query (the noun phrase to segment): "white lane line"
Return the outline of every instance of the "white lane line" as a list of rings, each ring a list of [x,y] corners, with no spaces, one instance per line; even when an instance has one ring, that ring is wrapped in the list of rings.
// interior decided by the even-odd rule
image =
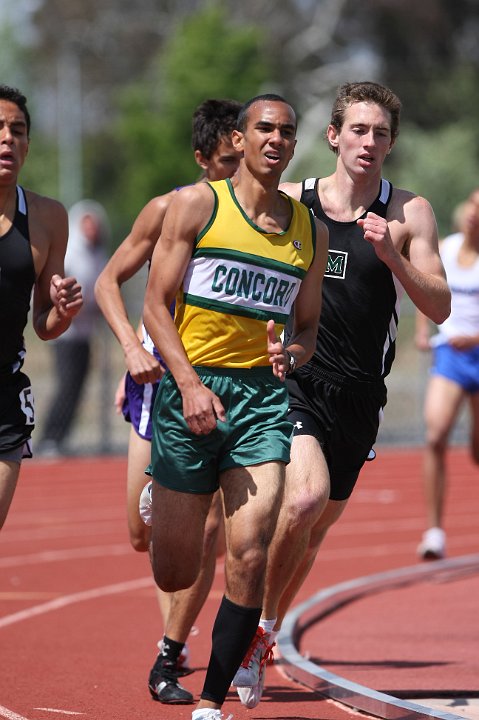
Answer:
[[[108,595],[115,594],[152,586],[153,582],[152,577],[148,576],[143,578],[105,586],[61,597],[56,599],[4,617],[0,619],[0,628],[8,626],[67,606],[76,603],[98,598]],[[6,720],[29,720],[29,719],[12,711],[5,707],[0,705],[0,717],[6,718]],[[76,715],[81,714],[75,712],[50,708],[34,708],[39,710],[70,715]]]
[[[104,545],[70,549],[45,551],[41,552],[0,558],[0,568],[5,567],[22,567],[27,565],[50,562],[57,562],[66,560],[106,556],[126,555],[132,552],[132,548],[129,543],[120,544]]]
[[[62,714],[67,715],[83,715],[84,713],[74,711],[70,711],[61,709],[50,708],[40,707],[36,707],[38,708],[34,708],[34,710],[38,710],[46,712]]]
[[[144,578],[123,582],[63,596],[50,601],[0,618],[0,629],[7,626],[65,607],[72,604],[99,598],[108,595],[121,593],[142,588],[154,586],[152,575]]]

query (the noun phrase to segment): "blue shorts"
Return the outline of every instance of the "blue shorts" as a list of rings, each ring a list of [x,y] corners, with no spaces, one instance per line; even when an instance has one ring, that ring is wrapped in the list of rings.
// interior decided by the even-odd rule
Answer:
[[[433,363],[430,371],[431,375],[438,375],[450,379],[456,383],[468,393],[475,393],[479,391],[479,345],[467,350],[458,350],[446,343],[437,346],[433,350]]]
[[[129,372],[127,372],[125,378],[125,399],[121,410],[126,421],[131,423],[138,435],[144,439],[151,442],[152,436],[152,422],[151,418],[158,387],[160,381],[153,383],[138,384],[134,381]]]

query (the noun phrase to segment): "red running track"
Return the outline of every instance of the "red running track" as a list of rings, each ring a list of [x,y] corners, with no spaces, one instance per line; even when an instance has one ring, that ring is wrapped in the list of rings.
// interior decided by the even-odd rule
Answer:
[[[61,717],[94,720],[190,720],[192,706],[165,706],[150,700],[146,681],[163,630],[146,555],[137,554],[129,547],[125,511],[125,458],[25,461],[17,493],[0,541],[0,717],[15,720],[54,720]],[[477,679],[477,620],[466,611],[478,589],[471,594],[470,577],[440,585],[448,591],[446,612],[437,621],[437,586],[414,585],[364,597],[308,629],[301,648],[339,674],[380,689],[417,691],[433,689],[433,682],[458,692],[470,669]],[[420,453],[416,450],[393,451],[379,448],[378,458],[366,466],[346,513],[328,536],[312,572],[297,600],[303,602],[323,588],[357,578],[416,564],[415,549],[422,533],[424,511],[420,478]],[[231,691],[225,705],[225,714],[233,713],[236,720],[277,718],[281,720],[347,720],[353,711],[285,677],[281,660],[268,671],[264,700],[255,710],[245,710]],[[477,471],[461,448],[450,455],[451,482],[446,521],[450,557],[458,557],[479,551]],[[182,682],[197,696],[201,689],[209,652],[211,625],[223,590],[222,566],[218,567],[214,588],[197,622],[198,633],[189,639],[192,661],[197,671]],[[410,686],[416,678],[420,688]]]

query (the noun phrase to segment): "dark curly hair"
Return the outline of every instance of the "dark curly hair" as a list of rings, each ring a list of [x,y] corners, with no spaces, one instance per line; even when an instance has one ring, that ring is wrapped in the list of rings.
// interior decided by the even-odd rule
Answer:
[[[24,113],[27,129],[27,136],[30,132],[31,122],[30,115],[27,108],[27,99],[18,89],[5,85],[0,85],[0,100],[7,100],[17,105],[17,107]]]

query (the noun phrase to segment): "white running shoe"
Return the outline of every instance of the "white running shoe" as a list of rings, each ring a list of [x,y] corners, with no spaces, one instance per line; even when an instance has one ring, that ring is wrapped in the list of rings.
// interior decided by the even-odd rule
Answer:
[[[444,558],[446,554],[446,535],[444,529],[437,527],[433,527],[425,531],[423,535],[422,540],[417,549],[417,552],[420,558],[424,560],[438,560]]]
[[[193,711],[192,716],[192,720],[233,720],[233,715],[229,715],[225,718],[223,714],[220,709],[208,708],[204,708]]]
[[[252,687],[245,686],[236,688],[241,704],[249,709],[255,708],[261,700],[264,688],[265,674],[265,667],[263,664],[259,670],[259,675],[258,682]]]
[[[263,692],[265,677],[266,663],[273,663],[273,648],[276,643],[268,644],[269,634],[262,628],[258,626],[255,636],[252,641],[243,661],[236,674],[231,684],[236,687],[238,695],[242,704],[249,709],[256,707],[260,702]]]
[[[139,501],[139,511],[141,518],[146,525],[151,526],[152,524],[152,501],[151,497],[152,485],[152,480],[146,484],[141,493]]]

